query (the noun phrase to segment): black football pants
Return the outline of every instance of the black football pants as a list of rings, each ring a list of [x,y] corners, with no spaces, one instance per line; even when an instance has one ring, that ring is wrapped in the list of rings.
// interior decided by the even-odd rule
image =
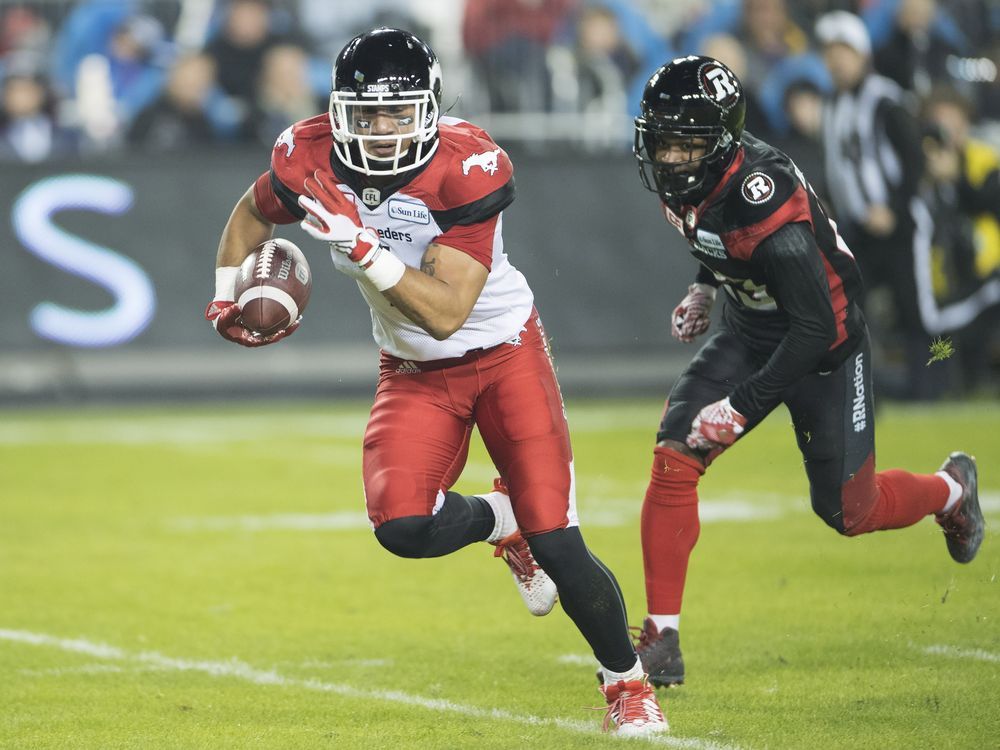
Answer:
[[[870,457],[874,461],[874,411],[869,338],[867,332],[858,347],[833,372],[808,374],[784,392],[781,396],[791,415],[799,449],[803,457],[809,482],[812,508],[825,522],[840,533],[844,533],[843,487]],[[745,342],[723,323],[702,347],[671,390],[666,413],[657,436],[658,442],[667,439],[684,442],[695,417],[702,408],[731,394],[735,386],[760,369],[766,361],[766,356],[753,351]],[[760,418],[747,424],[747,433],[760,422]]]

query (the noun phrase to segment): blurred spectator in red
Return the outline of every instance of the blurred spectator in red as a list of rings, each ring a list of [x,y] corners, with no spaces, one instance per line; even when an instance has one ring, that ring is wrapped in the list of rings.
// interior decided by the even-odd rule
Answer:
[[[325,98],[318,98],[309,84],[309,58],[304,49],[295,44],[280,44],[269,49],[264,58],[256,96],[253,123],[256,139],[270,146],[288,126],[298,121],[306,119],[326,110],[327,102]]]
[[[43,52],[47,49],[50,41],[51,31],[48,24],[33,8],[26,6],[15,6],[5,10],[0,17],[0,58],[14,51],[28,50]]]
[[[480,86],[485,89],[489,109],[494,112],[543,112],[551,110],[552,96],[546,52],[555,35],[565,28],[580,0],[467,0],[462,26],[464,48],[473,66],[473,72]]]
[[[948,80],[947,61],[949,56],[961,55],[959,48],[936,30],[934,23],[938,8],[935,0],[900,0],[895,16],[895,21],[888,39],[876,48],[874,55],[874,66],[878,72],[895,81],[905,89],[912,91],[922,97],[928,94],[934,84]]]
[[[75,132],[60,126],[56,118],[54,94],[42,69],[42,61],[24,53],[5,57],[0,78],[0,161],[34,163],[76,155],[78,146],[78,138]]]

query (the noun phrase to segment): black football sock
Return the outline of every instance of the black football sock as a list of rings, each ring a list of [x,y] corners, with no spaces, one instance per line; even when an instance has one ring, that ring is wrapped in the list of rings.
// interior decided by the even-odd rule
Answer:
[[[558,589],[563,608],[576,625],[593,650],[595,656],[603,666],[616,672],[627,672],[636,665],[636,653],[629,634],[624,601],[618,584],[612,573],[588,550],[578,528],[570,527],[530,537],[528,543],[536,560],[555,583]]]

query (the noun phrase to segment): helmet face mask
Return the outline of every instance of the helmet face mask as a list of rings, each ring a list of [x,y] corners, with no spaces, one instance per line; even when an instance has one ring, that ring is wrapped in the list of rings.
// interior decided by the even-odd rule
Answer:
[[[393,29],[379,28],[356,37],[341,52],[333,68],[333,85],[329,103],[329,115],[336,155],[345,166],[368,175],[393,175],[417,168],[427,162],[436,151],[440,111],[441,73],[437,58],[427,45],[408,32]]]
[[[746,105],[739,80],[726,66],[711,58],[690,56],[677,59],[658,69],[649,80],[643,94],[640,117],[635,118],[634,152],[643,185],[665,200],[699,202],[714,188],[734,158],[742,136]]]
[[[646,188],[663,196],[680,198],[701,192],[710,176],[710,167],[733,140],[728,135],[707,137],[698,135],[659,131],[648,127],[637,119],[634,149],[639,166],[641,181]],[[666,160],[659,158],[662,151],[680,151],[687,154],[688,158]]]

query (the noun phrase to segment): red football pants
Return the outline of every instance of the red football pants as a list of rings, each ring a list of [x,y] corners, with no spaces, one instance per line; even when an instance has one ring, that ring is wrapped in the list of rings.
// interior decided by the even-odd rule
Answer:
[[[378,388],[364,440],[363,470],[367,512],[375,527],[394,518],[430,514],[464,467],[472,425],[477,426],[490,456],[509,489],[512,505],[522,533],[529,536],[577,524],[571,448],[563,404],[540,321],[534,313],[518,340],[449,360],[409,363],[382,353]]]

